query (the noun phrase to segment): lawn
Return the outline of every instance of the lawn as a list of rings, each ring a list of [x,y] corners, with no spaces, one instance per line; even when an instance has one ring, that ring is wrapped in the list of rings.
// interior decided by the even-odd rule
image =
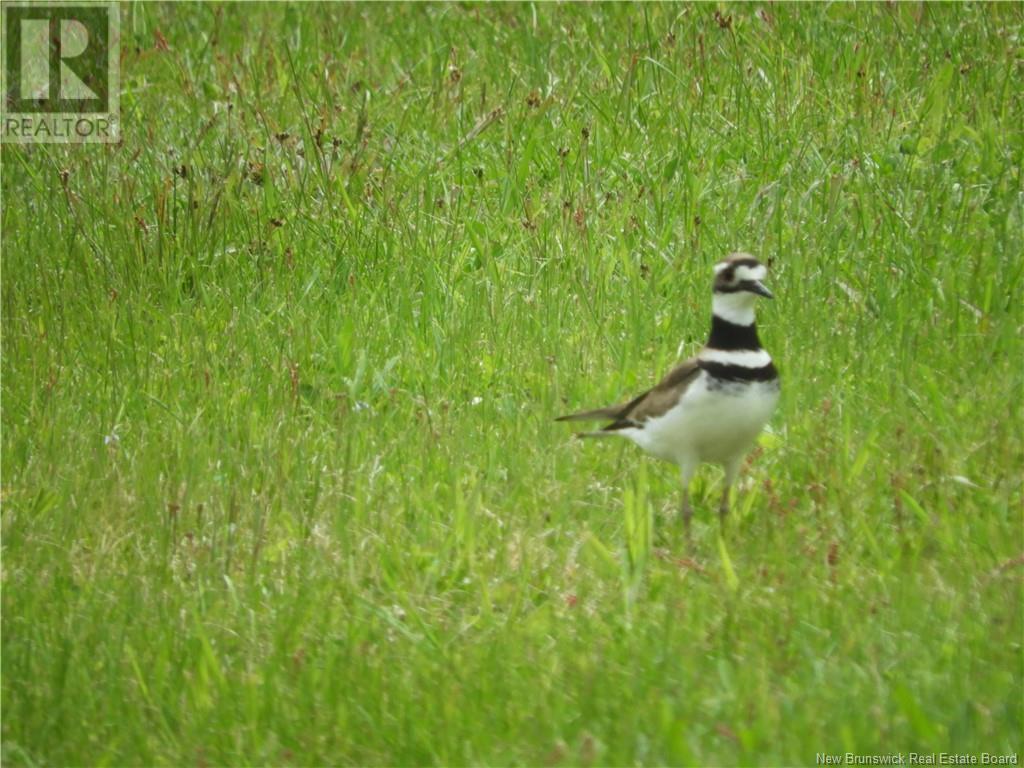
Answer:
[[[121,144],[2,147],[2,757],[5,765],[814,765],[820,753],[1006,755],[1021,751],[1024,728],[1024,480],[1024,188],[1024,6],[1006,5],[122,5]],[[694,542],[681,534],[677,472],[625,443],[577,441],[555,415],[636,394],[702,343],[709,328],[711,265],[735,249],[771,260],[774,301],[760,305],[760,335],[784,377],[781,406],[746,467],[727,527],[717,524],[721,471],[705,466],[694,483]]]

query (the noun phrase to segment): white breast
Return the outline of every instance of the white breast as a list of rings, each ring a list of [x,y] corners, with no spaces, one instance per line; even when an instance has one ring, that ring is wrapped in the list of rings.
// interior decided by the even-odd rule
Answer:
[[[647,421],[642,428],[625,429],[621,431],[646,451],[660,458],[680,464],[690,461],[724,463],[734,460],[748,450],[773,413],[779,398],[779,382],[721,382],[702,371],[698,378],[689,386],[680,402],[662,416]]]
[[[772,361],[768,352],[763,349],[753,350],[724,350],[705,348],[698,354],[699,359],[704,362],[720,363],[728,365],[737,365],[749,368],[760,368],[769,365]]]

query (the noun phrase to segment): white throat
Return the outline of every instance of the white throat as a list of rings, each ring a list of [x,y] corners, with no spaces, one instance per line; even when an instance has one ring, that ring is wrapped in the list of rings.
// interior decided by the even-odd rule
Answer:
[[[726,293],[717,292],[713,294],[713,314],[733,324],[747,326],[755,323],[754,306],[756,299],[752,294],[746,291]]]

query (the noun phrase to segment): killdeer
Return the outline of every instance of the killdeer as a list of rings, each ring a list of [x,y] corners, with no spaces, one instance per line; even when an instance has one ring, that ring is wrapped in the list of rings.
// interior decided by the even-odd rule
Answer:
[[[685,529],[689,533],[692,515],[688,486],[698,466],[704,462],[719,463],[725,470],[725,488],[718,513],[723,521],[728,511],[730,492],[744,457],[776,407],[780,392],[779,376],[769,354],[761,347],[755,324],[754,305],[758,296],[773,298],[762,282],[768,272],[765,266],[747,253],[734,253],[714,267],[711,332],[706,344],[696,357],[680,363],[655,386],[629,402],[559,417],[559,421],[610,420],[600,431],[580,433],[580,437],[621,436],[630,439],[648,453],[678,465],[683,488],[681,514]]]

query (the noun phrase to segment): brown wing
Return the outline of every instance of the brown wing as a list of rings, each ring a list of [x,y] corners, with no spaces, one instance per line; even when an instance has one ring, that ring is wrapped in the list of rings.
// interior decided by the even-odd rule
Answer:
[[[697,359],[693,358],[683,362],[670,371],[657,385],[628,404],[618,413],[614,415],[615,421],[603,428],[606,432],[640,425],[646,420],[662,415],[673,407],[679,400],[700,371]]]

